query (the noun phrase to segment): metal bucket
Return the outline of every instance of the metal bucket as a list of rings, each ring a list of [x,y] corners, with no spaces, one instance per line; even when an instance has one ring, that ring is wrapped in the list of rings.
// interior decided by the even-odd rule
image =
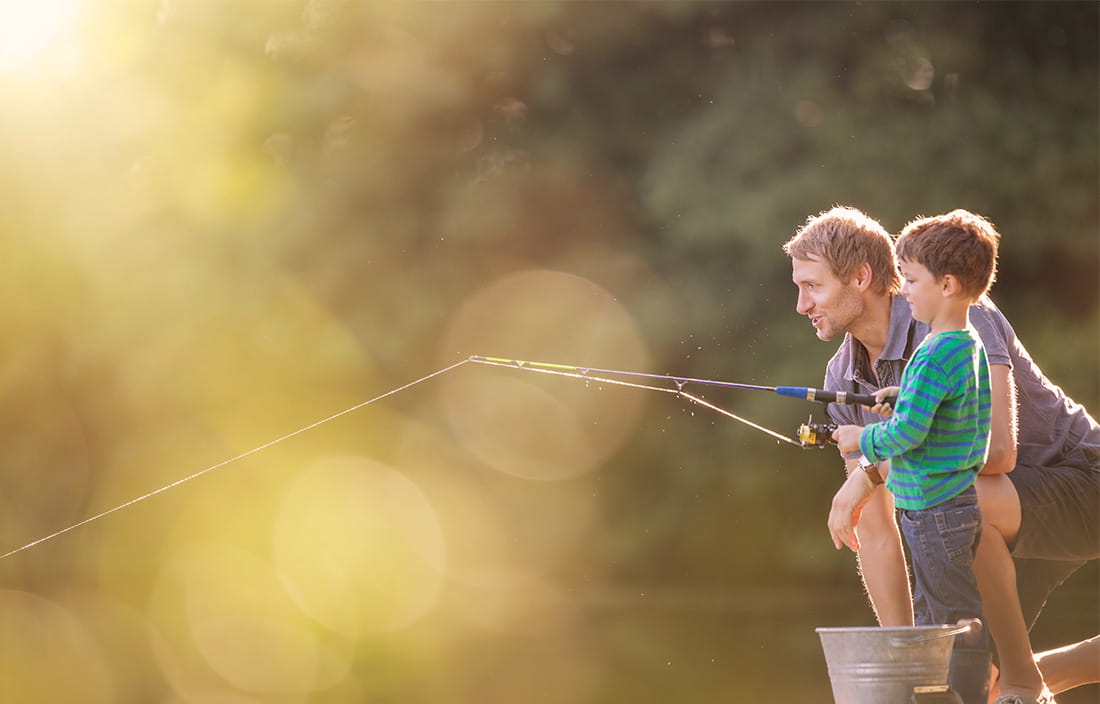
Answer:
[[[954,625],[915,626],[886,628],[878,627],[817,628],[825,655],[835,704],[910,704],[915,687],[947,685],[954,639],[949,637],[970,631],[971,625]]]

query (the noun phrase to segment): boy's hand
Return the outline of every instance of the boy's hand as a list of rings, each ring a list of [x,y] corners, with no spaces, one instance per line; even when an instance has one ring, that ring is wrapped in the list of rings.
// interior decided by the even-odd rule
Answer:
[[[894,410],[892,404],[896,399],[901,387],[897,386],[889,386],[878,390],[874,394],[877,403],[869,409],[873,412],[888,417],[892,415]]]
[[[836,442],[842,455],[850,455],[860,451],[860,447],[859,443],[862,430],[862,426],[852,425],[841,425],[836,429],[832,435],[832,439]]]
[[[863,508],[870,499],[875,488],[864,471],[857,469],[852,471],[847,480],[834,496],[828,520],[828,528],[836,549],[846,546],[854,552],[859,552],[860,546],[855,529],[860,519]]]

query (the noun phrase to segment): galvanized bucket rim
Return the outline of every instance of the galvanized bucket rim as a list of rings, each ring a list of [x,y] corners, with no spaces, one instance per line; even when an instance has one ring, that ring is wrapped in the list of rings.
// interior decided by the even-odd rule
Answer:
[[[906,647],[950,636],[954,636],[981,629],[981,622],[977,619],[964,619],[955,624],[887,627],[854,627],[820,628],[815,629],[820,634],[847,635],[867,635],[886,636],[890,645],[897,647]]]
[[[815,628],[815,632],[878,632],[882,633],[890,631],[913,632],[932,632],[957,628],[957,624],[937,624],[933,625],[909,626],[900,626],[884,627],[880,626],[844,627],[819,627]]]

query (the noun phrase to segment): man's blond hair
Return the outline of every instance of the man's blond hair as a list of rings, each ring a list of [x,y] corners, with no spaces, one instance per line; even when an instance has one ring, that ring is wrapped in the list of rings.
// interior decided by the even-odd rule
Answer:
[[[882,294],[899,294],[901,282],[897,269],[897,260],[891,238],[881,224],[857,209],[845,206],[837,206],[808,219],[795,236],[783,245],[784,252],[792,258],[806,260],[816,258],[825,262],[836,277],[846,284],[850,282],[860,264],[868,262],[872,275],[871,292]]]

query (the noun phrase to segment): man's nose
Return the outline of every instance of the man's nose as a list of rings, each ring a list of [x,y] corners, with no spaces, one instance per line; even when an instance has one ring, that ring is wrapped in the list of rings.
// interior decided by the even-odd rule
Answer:
[[[800,314],[807,314],[812,309],[813,305],[810,297],[800,290],[796,305],[796,311]]]

